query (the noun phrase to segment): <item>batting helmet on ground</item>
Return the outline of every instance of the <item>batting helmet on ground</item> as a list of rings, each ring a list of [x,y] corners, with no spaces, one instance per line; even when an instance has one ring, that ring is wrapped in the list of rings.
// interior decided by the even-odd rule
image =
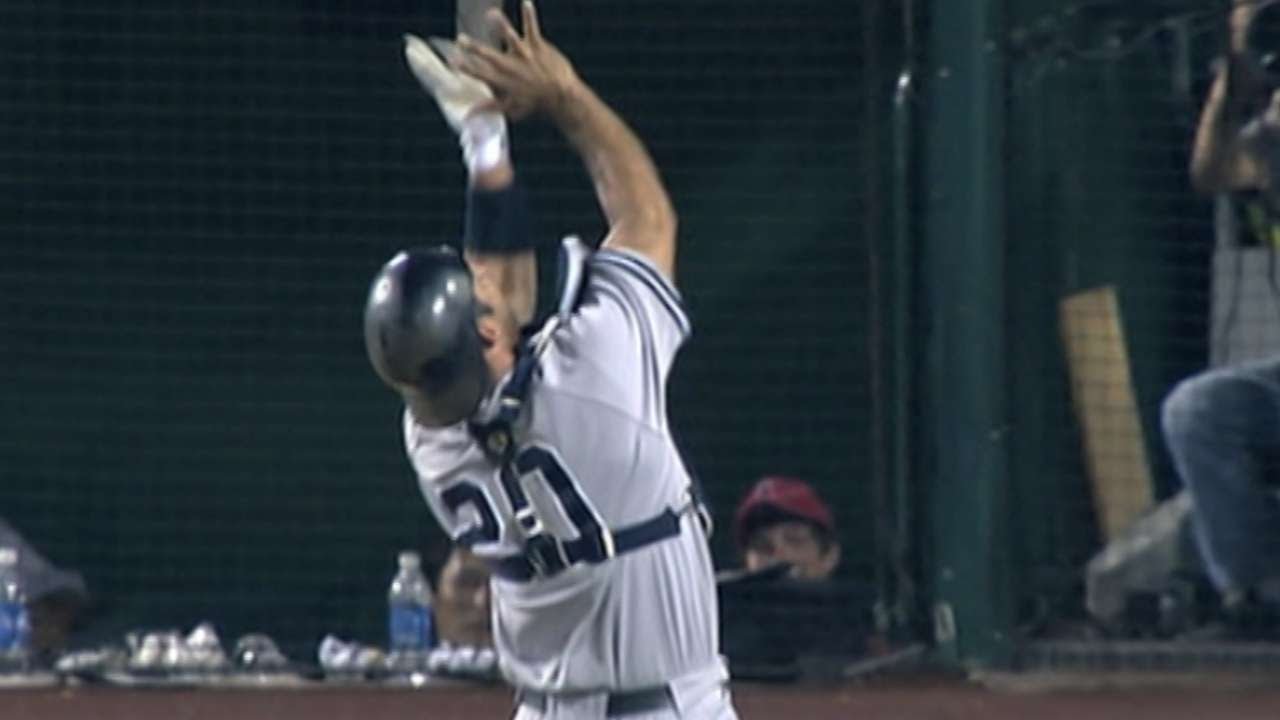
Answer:
[[[444,426],[463,420],[474,412],[487,388],[487,370],[483,355],[483,344],[476,325],[476,309],[471,274],[457,253],[447,246],[402,251],[385,264],[373,280],[364,313],[364,331],[367,353],[376,372],[385,382],[403,394],[410,393],[416,419],[425,425]]]

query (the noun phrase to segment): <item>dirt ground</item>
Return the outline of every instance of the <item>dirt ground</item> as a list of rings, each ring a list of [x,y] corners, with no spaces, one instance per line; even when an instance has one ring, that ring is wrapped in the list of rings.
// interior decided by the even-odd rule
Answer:
[[[951,678],[910,678],[859,684],[815,686],[735,684],[734,700],[742,719],[821,720],[840,718],[872,718],[888,720],[1132,720],[1274,720],[1280,717],[1280,682],[1221,683],[1185,678],[1172,687],[1156,683],[1135,683],[1128,689],[1102,683],[1090,689],[1065,689],[1052,683],[1002,682],[997,689]],[[510,718],[512,697],[506,688],[491,686],[451,686],[418,691],[359,688],[241,689],[123,689],[103,687],[73,687],[0,691],[0,718],[52,720],[92,718],[104,720],[243,720],[272,719],[361,720]]]

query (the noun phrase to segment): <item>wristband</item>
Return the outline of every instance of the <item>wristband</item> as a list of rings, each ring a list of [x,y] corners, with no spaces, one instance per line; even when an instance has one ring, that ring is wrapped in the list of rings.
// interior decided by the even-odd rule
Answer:
[[[468,190],[464,238],[464,245],[467,249],[482,253],[512,254],[535,248],[535,243],[530,226],[530,218],[525,193],[518,180],[513,180],[511,184],[499,190],[486,190],[473,187]]]

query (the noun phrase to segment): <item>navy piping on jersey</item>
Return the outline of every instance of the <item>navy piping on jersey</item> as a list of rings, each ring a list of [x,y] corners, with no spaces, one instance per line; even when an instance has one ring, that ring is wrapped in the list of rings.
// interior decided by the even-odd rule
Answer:
[[[675,320],[682,333],[688,335],[691,331],[689,319],[679,296],[666,279],[653,268],[642,261],[617,251],[600,250],[592,258],[590,263],[608,266],[627,272],[651,289]]]
[[[536,559],[528,552],[486,559],[492,573],[496,576],[512,582],[527,582],[537,577],[553,577],[568,568],[579,563],[597,564],[611,558],[599,556],[589,538],[581,537],[571,541],[551,540],[553,552],[549,552]],[[620,529],[612,533],[614,550],[613,557],[629,553],[676,536],[680,534],[683,510],[678,512],[668,508],[649,519]]]
[[[608,284],[602,284],[598,283],[593,286],[593,290],[599,295],[611,298],[615,303],[624,308],[630,307],[630,302],[625,299],[622,291]],[[645,363],[647,367],[647,387],[651,387],[656,388],[661,387],[661,371],[655,364]],[[684,335],[688,335],[687,330]]]

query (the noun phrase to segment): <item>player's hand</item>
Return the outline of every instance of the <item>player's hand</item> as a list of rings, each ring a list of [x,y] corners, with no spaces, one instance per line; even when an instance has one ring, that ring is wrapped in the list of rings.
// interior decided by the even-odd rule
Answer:
[[[464,74],[447,64],[442,57],[455,63],[461,54],[450,41],[431,37],[430,46],[420,38],[411,34],[406,34],[404,51],[408,66],[419,82],[436,101],[449,125],[457,133],[461,133],[464,120],[473,113],[483,110],[493,102],[494,94],[484,82]]]
[[[484,46],[465,36],[459,38],[458,46],[463,52],[457,67],[463,72],[486,83],[493,91],[496,97],[492,105],[512,119],[518,119],[535,112],[553,113],[581,82],[571,64],[559,50],[542,36],[536,11],[531,0],[522,1],[522,34],[518,32],[501,12],[493,11],[489,17],[498,25],[505,47],[503,52]]]

